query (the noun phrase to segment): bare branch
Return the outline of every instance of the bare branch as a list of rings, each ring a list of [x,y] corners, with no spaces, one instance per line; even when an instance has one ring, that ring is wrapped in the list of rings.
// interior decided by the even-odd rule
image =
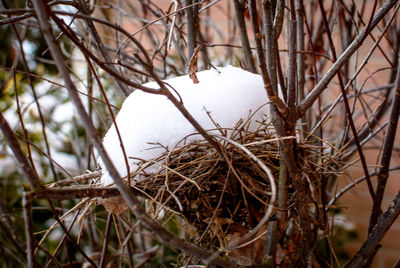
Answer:
[[[395,85],[393,88],[393,99],[389,121],[387,130],[385,136],[382,155],[380,163],[380,167],[378,177],[376,192],[376,199],[373,204],[371,215],[369,228],[369,232],[371,232],[377,221],[378,217],[381,213],[381,204],[383,199],[385,188],[389,175],[389,170],[390,164],[392,157],[392,153],[395,140],[400,113],[400,64],[397,71],[397,76]]]
[[[321,79],[317,85],[313,89],[299,105],[299,117],[301,117],[304,112],[312,106],[315,101],[326,88],[333,77],[339,72],[341,67],[344,65],[353,54],[363,43],[362,39],[365,33],[365,32],[370,33],[375,27],[392,8],[397,2],[396,0],[387,0],[383,5],[378,11],[371,22],[370,27],[364,27],[362,31],[359,33],[353,41],[346,49],[342,54]]]
[[[186,241],[184,241],[169,232],[145,212],[136,196],[132,193],[126,184],[124,183],[102,144],[101,140],[95,128],[91,119],[88,115],[77,93],[76,88],[70,77],[67,67],[62,57],[60,49],[57,43],[55,42],[49,22],[49,15],[51,12],[46,3],[42,2],[39,0],[34,0],[33,3],[39,22],[47,43],[54,59],[57,64],[58,69],[64,80],[69,94],[75,105],[81,118],[85,125],[94,145],[102,159],[107,169],[125,200],[128,204],[133,213],[147,225],[165,241],[173,246],[185,251],[205,261],[211,256],[211,253],[205,250],[201,249]],[[222,267],[230,267],[232,266],[225,261],[219,258],[215,258],[213,263]]]
[[[345,108],[346,113],[347,117],[353,136],[360,158],[366,179],[368,187],[369,192],[373,201],[376,199],[374,190],[372,184],[371,180],[369,177],[369,173],[365,157],[362,148],[358,139],[358,134],[353,120],[344,85],[340,71],[337,74]],[[332,55],[333,61],[336,62],[337,60],[336,53],[329,27],[322,1],[318,0],[323,20],[329,43],[330,48]]]
[[[105,266],[105,264],[107,252],[108,243],[110,234],[112,219],[112,213],[108,213],[106,225],[106,228],[104,236],[103,246],[101,254],[101,259],[99,264],[99,268],[104,268]]]
[[[257,71],[252,54],[251,50],[245,22],[244,17],[244,8],[242,3],[238,0],[234,0],[234,6],[236,18],[238,25],[244,56],[248,70],[254,73],[257,73]]]
[[[112,62],[112,61],[106,50],[104,45],[94,25],[92,20],[85,18],[85,21],[90,32],[98,49],[106,62]],[[133,91],[127,87],[123,82],[117,79],[116,81],[119,87],[123,93],[127,96]],[[79,3],[79,9],[84,13],[82,14],[88,15],[89,11],[88,12],[87,2],[80,0]],[[111,65],[110,67],[114,72],[118,72],[115,67]]]
[[[187,29],[188,49],[188,59],[192,58],[193,53],[196,46],[196,37],[195,20],[195,16],[193,8],[193,1],[197,1],[195,0],[185,0],[185,9],[187,24]]]
[[[37,264],[33,254],[34,252],[35,243],[33,233],[33,227],[31,211],[31,200],[28,196],[28,195],[24,190],[23,195],[23,204],[24,216],[25,228],[26,242],[27,240],[26,250],[27,258],[26,256],[27,262],[27,266],[28,268],[32,268],[36,267]]]
[[[289,31],[289,38],[288,42],[289,42],[288,68],[288,72],[287,77],[288,75],[287,98],[287,104],[290,109],[294,108],[296,104],[296,96],[297,66],[296,52],[297,50],[297,23],[295,9],[294,0],[290,0],[290,8]]]
[[[31,165],[29,161],[22,150],[20,145],[16,137],[1,111],[0,112],[0,127],[9,145],[18,161],[23,172],[26,178],[33,188],[41,188],[43,187],[38,176],[36,172]]]
[[[274,92],[269,76],[266,65],[265,56],[262,45],[262,35],[260,31],[257,12],[256,7],[256,2],[253,0],[249,0],[249,6],[250,16],[252,23],[258,58],[258,61],[264,83],[264,86],[268,95],[269,99],[272,101],[281,114],[286,115],[288,112],[288,108],[278,96],[277,92]]]
[[[374,255],[378,245],[389,229],[400,214],[400,192],[398,192],[396,196],[387,210],[379,216],[376,224],[372,230],[369,234],[368,237],[360,249],[356,254],[344,267],[364,267],[364,265],[368,260],[370,256]]]

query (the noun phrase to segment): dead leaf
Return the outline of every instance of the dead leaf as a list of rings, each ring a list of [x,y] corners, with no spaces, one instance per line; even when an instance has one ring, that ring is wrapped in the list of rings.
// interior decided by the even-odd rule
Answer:
[[[188,68],[189,72],[189,76],[193,82],[194,83],[196,84],[200,82],[199,81],[196,75],[196,73],[198,70],[197,63],[197,59],[198,53],[201,49],[201,45],[198,45],[195,49],[191,58],[189,61]]]

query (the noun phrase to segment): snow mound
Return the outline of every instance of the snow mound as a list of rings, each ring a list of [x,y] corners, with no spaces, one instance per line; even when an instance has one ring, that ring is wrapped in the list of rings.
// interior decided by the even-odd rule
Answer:
[[[196,73],[200,83],[194,84],[188,75],[168,79],[164,81],[176,91],[182,99],[185,107],[204,129],[219,133],[216,129],[215,122],[223,129],[232,129],[242,119],[247,120],[250,114],[254,113],[250,127],[255,127],[255,120],[260,121],[270,114],[269,110],[268,99],[261,76],[230,66],[218,68],[219,72],[213,69]],[[125,100],[116,118],[116,123],[122,138],[124,148],[129,159],[130,172],[135,171],[137,167],[138,159],[154,159],[164,153],[166,148],[173,149],[184,137],[197,132],[194,128],[165,96],[150,94],[136,90]],[[120,174],[126,176],[127,170],[123,154],[114,124],[113,124],[104,137],[103,144]],[[103,162],[99,160],[103,173],[101,182],[105,185],[113,184],[113,180],[107,171]],[[154,82],[149,82],[144,85],[155,89],[159,86]],[[199,135],[192,135],[185,142],[203,138]],[[165,147],[158,146],[154,144],[159,144]]]

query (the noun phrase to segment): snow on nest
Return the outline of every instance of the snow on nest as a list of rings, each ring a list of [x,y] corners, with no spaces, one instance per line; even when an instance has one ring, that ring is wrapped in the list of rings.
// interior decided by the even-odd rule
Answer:
[[[264,116],[269,114],[269,105],[264,105],[269,101],[265,91],[261,76],[230,66],[218,68],[219,72],[213,69],[196,73],[200,83],[194,84],[188,75],[173,78],[163,81],[176,90],[182,99],[185,107],[204,129],[216,131],[215,126],[210,117],[223,128],[233,129],[240,119],[248,119],[250,113],[256,112],[251,121],[262,120]],[[130,172],[134,171],[137,167],[138,159],[154,159],[164,153],[165,149],[155,145],[156,142],[167,148],[171,149],[185,137],[196,132],[194,128],[165,96],[145,93],[137,89],[125,100],[116,118],[116,123],[120,132],[125,150],[128,157],[132,157],[137,159],[129,158]],[[115,127],[113,124],[104,137],[103,144],[121,176],[127,176],[127,168]],[[104,172],[100,182],[106,185],[114,183],[101,160],[99,160],[101,168]],[[152,88],[159,88],[155,82],[150,82],[143,85]],[[201,138],[201,135],[192,135],[186,142]]]

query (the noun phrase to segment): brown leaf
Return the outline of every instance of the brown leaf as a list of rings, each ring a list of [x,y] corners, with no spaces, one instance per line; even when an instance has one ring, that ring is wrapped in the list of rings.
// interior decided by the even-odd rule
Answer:
[[[198,45],[195,49],[191,58],[189,62],[188,68],[189,70],[189,76],[193,82],[194,83],[196,84],[200,82],[199,81],[196,75],[197,70],[198,72],[197,63],[197,57],[198,53],[201,49],[201,45]]]

